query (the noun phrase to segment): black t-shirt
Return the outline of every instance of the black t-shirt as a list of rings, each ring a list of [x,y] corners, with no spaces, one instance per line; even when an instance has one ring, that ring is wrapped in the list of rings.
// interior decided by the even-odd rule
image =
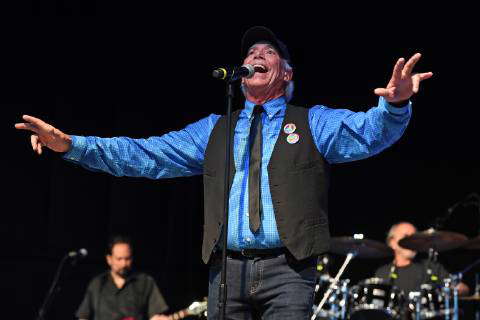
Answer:
[[[161,314],[169,309],[153,278],[145,273],[134,273],[127,278],[124,286],[120,289],[116,286],[109,271],[96,277],[89,283],[86,294],[76,314],[79,319],[112,320],[118,320],[131,317],[137,320],[147,320],[156,314]]]
[[[390,263],[381,267],[375,272],[375,276],[381,278],[388,280],[392,279],[392,283],[407,294],[412,291],[419,291],[422,284],[442,284],[442,280],[449,277],[448,271],[439,263],[431,263],[430,269],[433,271],[431,275],[427,275],[427,266],[428,262],[424,260],[419,262],[413,262],[407,266],[403,267],[398,267],[392,268],[394,263]],[[396,274],[396,278],[392,277],[392,273]]]

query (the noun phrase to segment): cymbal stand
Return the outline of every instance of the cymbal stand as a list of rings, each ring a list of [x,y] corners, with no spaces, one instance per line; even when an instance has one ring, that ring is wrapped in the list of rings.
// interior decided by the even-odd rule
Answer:
[[[452,274],[450,278],[444,279],[444,286],[441,288],[444,294],[445,302],[445,320],[458,320],[459,313],[458,302],[458,284],[460,283],[462,278],[462,273]],[[451,310],[452,306],[450,306],[450,298],[453,291],[453,310]]]
[[[310,320],[314,320],[320,312],[327,300],[330,295],[333,291],[337,284],[340,278],[343,274],[347,266],[350,262],[357,254],[357,252],[353,251],[348,253],[346,258],[342,266],[339,270],[337,274],[331,283],[329,287],[325,293],[321,301],[314,312]]]
[[[341,306],[341,319],[347,319],[347,315],[348,299],[349,292],[348,289],[348,285],[350,281],[349,279],[343,279],[342,282],[341,286],[340,291],[342,295]]]
[[[450,307],[451,309],[450,303],[450,299],[452,282],[451,279],[447,278],[448,279],[444,279],[444,286],[442,287],[442,291],[444,295],[445,307],[444,311],[445,319],[446,320],[454,320],[449,316],[451,316],[451,312]]]
[[[435,219],[435,229],[443,229],[444,225],[451,217],[453,213],[457,208],[461,206],[465,207],[470,206],[475,206],[478,208],[478,212],[479,216],[478,217],[480,223],[480,195],[474,192],[468,195],[462,199],[458,201],[449,207],[446,211],[444,215]]]
[[[421,320],[421,292],[417,291],[413,292],[410,292],[410,298],[415,304],[415,320]]]
[[[429,250],[427,263],[426,270],[427,277],[426,282],[431,283],[429,282],[434,281],[434,277],[438,276],[434,274],[433,273],[432,266],[432,262],[434,266],[435,265],[437,261],[438,256],[438,252],[435,249],[431,248]]]

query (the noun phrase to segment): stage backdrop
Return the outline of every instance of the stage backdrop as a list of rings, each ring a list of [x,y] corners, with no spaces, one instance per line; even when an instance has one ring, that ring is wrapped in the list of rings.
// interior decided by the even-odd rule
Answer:
[[[173,312],[207,295],[208,273],[200,258],[203,223],[202,176],[154,181],[144,179],[115,177],[86,170],[63,160],[61,155],[46,151],[41,157],[32,152],[28,133],[13,130],[23,113],[39,117],[68,133],[78,135],[148,137],[179,129],[211,113],[224,114],[224,84],[210,77],[213,68],[240,64],[240,37],[251,25],[266,24],[287,43],[292,55],[295,85],[294,104],[308,107],[318,104],[364,112],[378,102],[373,89],[386,85],[396,59],[420,52],[424,55],[416,70],[434,72],[434,77],[423,84],[419,94],[413,98],[413,116],[406,132],[399,142],[381,154],[366,160],[333,166],[330,193],[330,225],[332,237],[364,233],[367,238],[383,241],[389,225],[402,220],[412,221],[421,229],[429,228],[452,205],[472,192],[479,192],[478,119],[478,102],[475,70],[477,62],[468,21],[447,28],[440,18],[432,24],[402,28],[390,20],[388,13],[379,13],[375,19],[351,19],[337,12],[322,11],[321,19],[309,20],[298,14],[284,22],[276,15],[264,15],[226,26],[174,12],[156,11],[158,15],[148,15],[149,9],[135,4],[132,9],[101,5],[93,1],[87,3],[58,1],[51,7],[35,1],[31,8],[33,18],[14,24],[4,40],[1,95],[4,135],[2,157],[4,172],[1,264],[3,289],[7,297],[2,304],[20,319],[33,318],[46,293],[60,258],[70,250],[86,248],[89,253],[87,259],[65,269],[61,290],[48,313],[48,319],[71,319],[80,302],[89,279],[105,269],[104,249],[108,236],[113,233],[128,233],[135,239],[135,266],[154,276]],[[479,210],[474,207],[460,207],[443,228],[474,236],[478,234]],[[478,257],[478,251],[459,250],[440,254],[440,259],[452,272],[461,270]],[[387,261],[354,259],[346,274],[354,282],[372,276],[373,270]],[[334,255],[330,272],[336,272],[344,257]],[[477,268],[465,275],[470,285]],[[241,93],[237,92],[236,107],[242,107]],[[172,23],[165,19],[173,14],[177,19]]]

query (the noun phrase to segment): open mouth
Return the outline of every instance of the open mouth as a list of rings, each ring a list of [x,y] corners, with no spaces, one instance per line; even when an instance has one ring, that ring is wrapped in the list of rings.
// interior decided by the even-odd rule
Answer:
[[[254,67],[255,72],[262,73],[266,73],[268,70],[266,66],[258,64],[255,64]]]

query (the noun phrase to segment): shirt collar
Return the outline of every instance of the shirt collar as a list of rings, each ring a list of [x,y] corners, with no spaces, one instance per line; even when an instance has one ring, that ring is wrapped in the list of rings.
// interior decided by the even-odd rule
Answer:
[[[136,281],[138,277],[138,273],[134,271],[130,271],[132,272],[125,278],[125,285],[130,282],[135,281]],[[104,274],[105,278],[110,280],[113,284],[114,283],[113,276],[112,278],[111,271],[109,270]]]
[[[278,113],[286,108],[286,100],[284,96],[282,96],[275,99],[269,101],[264,104],[263,105],[264,108],[267,115],[270,120]],[[246,100],[245,102],[245,106],[244,111],[248,119],[252,118],[253,109],[256,104],[250,101]]]

